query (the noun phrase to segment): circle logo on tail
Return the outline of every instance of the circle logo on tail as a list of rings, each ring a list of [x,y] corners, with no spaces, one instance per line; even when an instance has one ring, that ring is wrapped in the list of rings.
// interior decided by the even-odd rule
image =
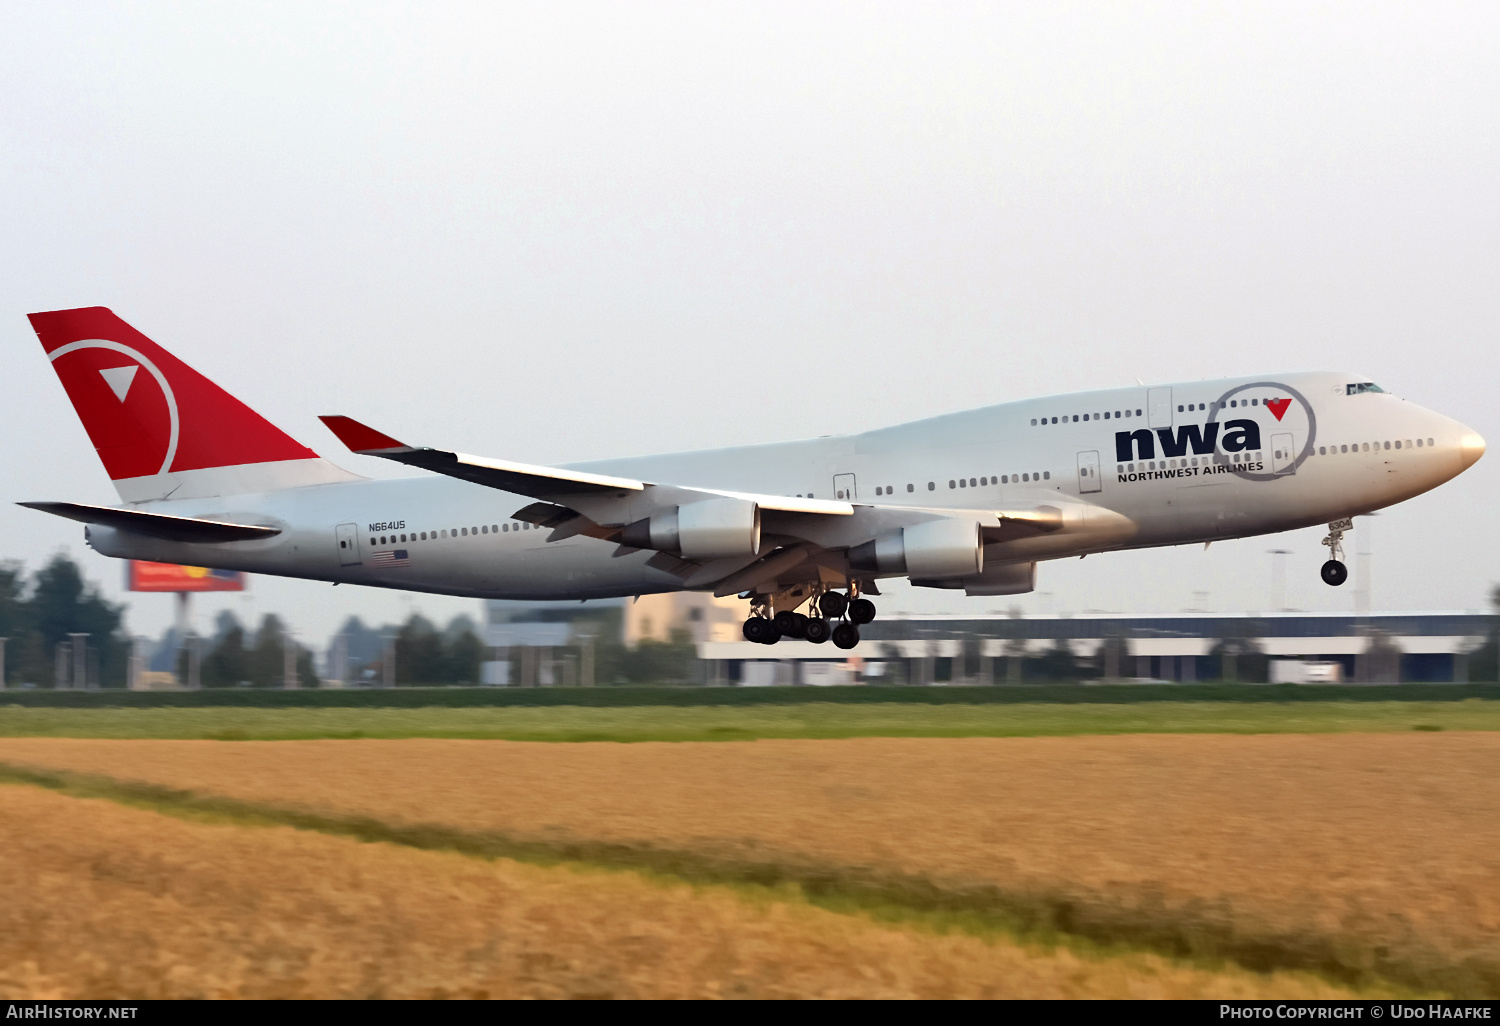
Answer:
[[[180,417],[176,397],[166,377],[156,365],[136,349],[112,340],[93,339],[72,342],[52,351],[49,356],[62,381],[114,478],[168,473],[176,456],[180,435]],[[155,456],[151,457],[149,466],[132,467],[140,473],[116,474],[108,463],[109,440],[99,437],[98,432],[104,424],[119,423],[118,413],[87,404],[96,401],[86,397],[97,396],[101,385],[107,390],[103,392],[123,410],[127,404],[149,403],[137,379],[141,367],[149,373],[159,388],[165,405],[166,425],[165,440],[158,435],[152,445],[162,454],[159,469],[155,469]],[[129,417],[138,436],[129,443],[138,446],[148,441],[146,430],[139,413]],[[76,360],[58,364],[62,358],[92,350],[95,358],[75,367]],[[132,359],[134,364],[123,364],[119,360],[97,359],[105,353],[116,353]]]

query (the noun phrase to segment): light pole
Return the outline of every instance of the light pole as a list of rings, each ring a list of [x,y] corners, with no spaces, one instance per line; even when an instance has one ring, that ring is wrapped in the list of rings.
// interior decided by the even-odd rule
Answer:
[[[1361,615],[1370,614],[1373,604],[1373,584],[1372,573],[1373,551],[1373,518],[1379,514],[1366,514],[1362,532],[1356,537],[1357,551],[1357,573],[1355,595],[1356,612]]]
[[[87,686],[87,641],[90,635],[84,632],[70,632],[68,636],[72,639],[72,668],[73,688],[77,690],[85,690]]]
[[[1291,554],[1290,550],[1280,549],[1266,550],[1273,556],[1272,573],[1272,607],[1275,611],[1282,612],[1286,611],[1285,596],[1285,576],[1284,557]]]
[[[283,633],[283,689],[297,689],[299,685],[296,667],[296,659],[297,651],[293,631],[288,627]]]

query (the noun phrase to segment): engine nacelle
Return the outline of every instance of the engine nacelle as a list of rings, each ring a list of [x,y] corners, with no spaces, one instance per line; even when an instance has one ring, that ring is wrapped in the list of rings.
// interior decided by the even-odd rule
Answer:
[[[675,553],[689,559],[713,559],[755,555],[760,549],[761,525],[759,506],[753,501],[726,497],[690,503],[633,523],[623,529],[621,540],[624,545]]]
[[[904,573],[914,580],[939,579],[976,576],[983,571],[983,546],[978,522],[944,518],[912,526],[849,549],[849,560],[852,569],[885,573]]]
[[[1025,594],[1036,590],[1036,562],[1027,563],[997,564],[986,567],[980,575],[959,582],[968,596],[995,596]]]

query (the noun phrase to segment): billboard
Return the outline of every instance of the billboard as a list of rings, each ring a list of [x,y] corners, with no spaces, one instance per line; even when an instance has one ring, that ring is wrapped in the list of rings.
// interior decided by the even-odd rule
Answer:
[[[245,575],[239,571],[183,566],[130,559],[127,564],[126,583],[127,590],[138,592],[236,592],[245,590]]]

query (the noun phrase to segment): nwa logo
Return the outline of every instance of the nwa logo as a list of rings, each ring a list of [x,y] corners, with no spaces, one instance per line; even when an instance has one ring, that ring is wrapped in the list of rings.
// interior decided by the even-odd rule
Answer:
[[[1120,483],[1170,477],[1192,477],[1228,473],[1250,480],[1268,480],[1292,474],[1311,453],[1316,434],[1316,417],[1310,404],[1297,390],[1278,382],[1255,382],[1228,390],[1211,403],[1193,403],[1178,407],[1177,427],[1115,432],[1116,463],[1121,464]],[[1202,423],[1181,423],[1202,413]],[[1270,419],[1256,416],[1261,411],[1270,414]],[[1189,456],[1208,459],[1180,459]]]

